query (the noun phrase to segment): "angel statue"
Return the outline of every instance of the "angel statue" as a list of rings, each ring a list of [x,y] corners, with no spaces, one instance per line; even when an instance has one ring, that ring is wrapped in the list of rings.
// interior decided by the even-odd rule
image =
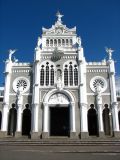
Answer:
[[[9,49],[9,61],[13,60],[12,59],[12,55],[16,52],[16,49],[12,50],[13,49]]]
[[[38,38],[37,47],[38,49],[40,47],[41,49],[42,40],[39,36]]]
[[[81,38],[79,37],[77,37],[77,43],[79,46],[80,48],[81,46]]]
[[[113,59],[112,58],[112,53],[115,51],[113,49],[105,47],[105,49],[109,56],[109,60]]]

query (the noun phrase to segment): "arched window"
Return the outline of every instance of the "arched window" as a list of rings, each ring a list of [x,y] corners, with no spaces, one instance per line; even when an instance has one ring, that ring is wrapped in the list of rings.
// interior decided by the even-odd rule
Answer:
[[[43,86],[44,84],[44,65],[42,65],[40,76],[40,85]]]
[[[77,86],[78,84],[78,74],[77,65],[73,66],[75,67],[74,70],[74,85]]]
[[[51,38],[50,42],[50,46],[53,46],[53,40]]]
[[[30,136],[31,126],[31,112],[29,108],[29,104],[26,104],[25,107],[26,107],[23,112],[22,125],[22,135],[26,135]]]
[[[57,41],[58,40],[54,39],[54,46],[57,46]]]
[[[68,72],[67,65],[65,66],[66,68],[64,70],[64,82],[65,86],[68,86]]]
[[[54,84],[54,72],[53,65],[51,65],[51,82],[50,83],[52,87]]]
[[[49,66],[48,65],[49,63],[47,61],[46,65],[47,63],[46,70],[46,85],[49,85]]]
[[[12,107],[9,111],[9,115],[8,124],[8,135],[10,135],[14,136],[15,135],[17,120],[17,111],[15,107],[15,105],[13,102]]]
[[[65,43],[65,40],[63,38],[62,40],[62,44],[64,47]]]
[[[98,135],[98,131],[97,118],[97,114],[95,109],[94,108],[94,104],[91,104],[90,107],[91,107],[88,111],[88,127],[89,135],[92,135],[90,136],[95,135],[97,136]]]
[[[49,46],[49,40],[47,38],[46,42],[46,46]]]
[[[70,39],[70,45],[72,45],[72,39]]]
[[[73,71],[72,62],[70,62],[69,71],[69,81],[71,87],[73,84]]]
[[[103,111],[103,119],[104,129],[105,135],[110,135],[110,122],[109,111],[110,113],[108,106],[108,104],[103,105],[105,106],[104,110]]]

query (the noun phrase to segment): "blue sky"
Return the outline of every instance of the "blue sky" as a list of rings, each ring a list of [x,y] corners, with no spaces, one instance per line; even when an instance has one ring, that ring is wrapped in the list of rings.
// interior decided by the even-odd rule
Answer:
[[[100,61],[107,57],[104,47],[107,46],[112,48],[116,51],[112,54],[116,62],[116,75],[120,75],[120,0],[0,0],[0,86],[2,86],[4,82],[3,74],[4,70],[4,61],[8,56],[8,49],[15,49],[13,48],[19,49],[14,56],[20,61],[29,62],[33,62],[34,48],[35,48],[38,36],[41,36],[41,29],[43,26],[47,28],[51,27],[54,23],[56,19],[55,15],[58,10],[64,15],[63,19],[63,23],[67,25],[67,27],[72,27],[77,26],[77,33],[82,39],[82,44],[84,48],[85,56],[87,61]]]

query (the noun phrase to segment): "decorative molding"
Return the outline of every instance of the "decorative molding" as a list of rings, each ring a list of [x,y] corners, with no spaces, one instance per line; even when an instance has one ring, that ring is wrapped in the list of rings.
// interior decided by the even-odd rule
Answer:
[[[28,73],[32,71],[27,69],[22,70],[18,69],[14,69],[13,68],[12,73]]]
[[[87,93],[88,97],[90,94],[90,96],[94,96],[96,94],[94,93]],[[102,93],[100,94],[110,96],[110,93]]]
[[[24,93],[21,95],[26,96],[32,96],[34,94],[30,93]],[[16,94],[15,93],[11,93],[8,95],[12,96],[16,96]]]
[[[89,73],[93,72],[91,73],[102,73],[100,72],[104,73],[107,73],[108,71],[108,69],[87,69],[88,74]]]
[[[76,56],[72,56],[64,55],[64,56],[60,58],[62,59],[76,59]],[[44,56],[41,56],[41,59],[51,59],[51,56],[53,55],[48,56],[48,55]]]
[[[13,63],[13,67],[16,66],[29,66],[27,67],[32,66],[32,63],[23,63],[19,62],[21,63]]]
[[[98,65],[102,66],[106,66],[107,64],[107,62],[105,61],[101,61],[103,62],[87,62],[87,65],[91,66],[91,65],[95,66],[95,65],[99,66]]]

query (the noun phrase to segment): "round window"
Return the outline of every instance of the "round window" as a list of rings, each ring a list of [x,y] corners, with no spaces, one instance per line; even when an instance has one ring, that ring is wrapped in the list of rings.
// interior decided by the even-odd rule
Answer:
[[[95,76],[97,77],[93,77],[90,82],[90,87],[93,92],[97,92],[96,91],[98,84],[101,88],[101,92],[104,92],[107,88],[107,82],[104,78],[100,76]]]
[[[30,85],[29,80],[27,78],[23,77],[19,77],[15,79],[13,83],[13,89],[16,93],[18,90],[19,88],[23,94],[25,92],[29,89]]]

